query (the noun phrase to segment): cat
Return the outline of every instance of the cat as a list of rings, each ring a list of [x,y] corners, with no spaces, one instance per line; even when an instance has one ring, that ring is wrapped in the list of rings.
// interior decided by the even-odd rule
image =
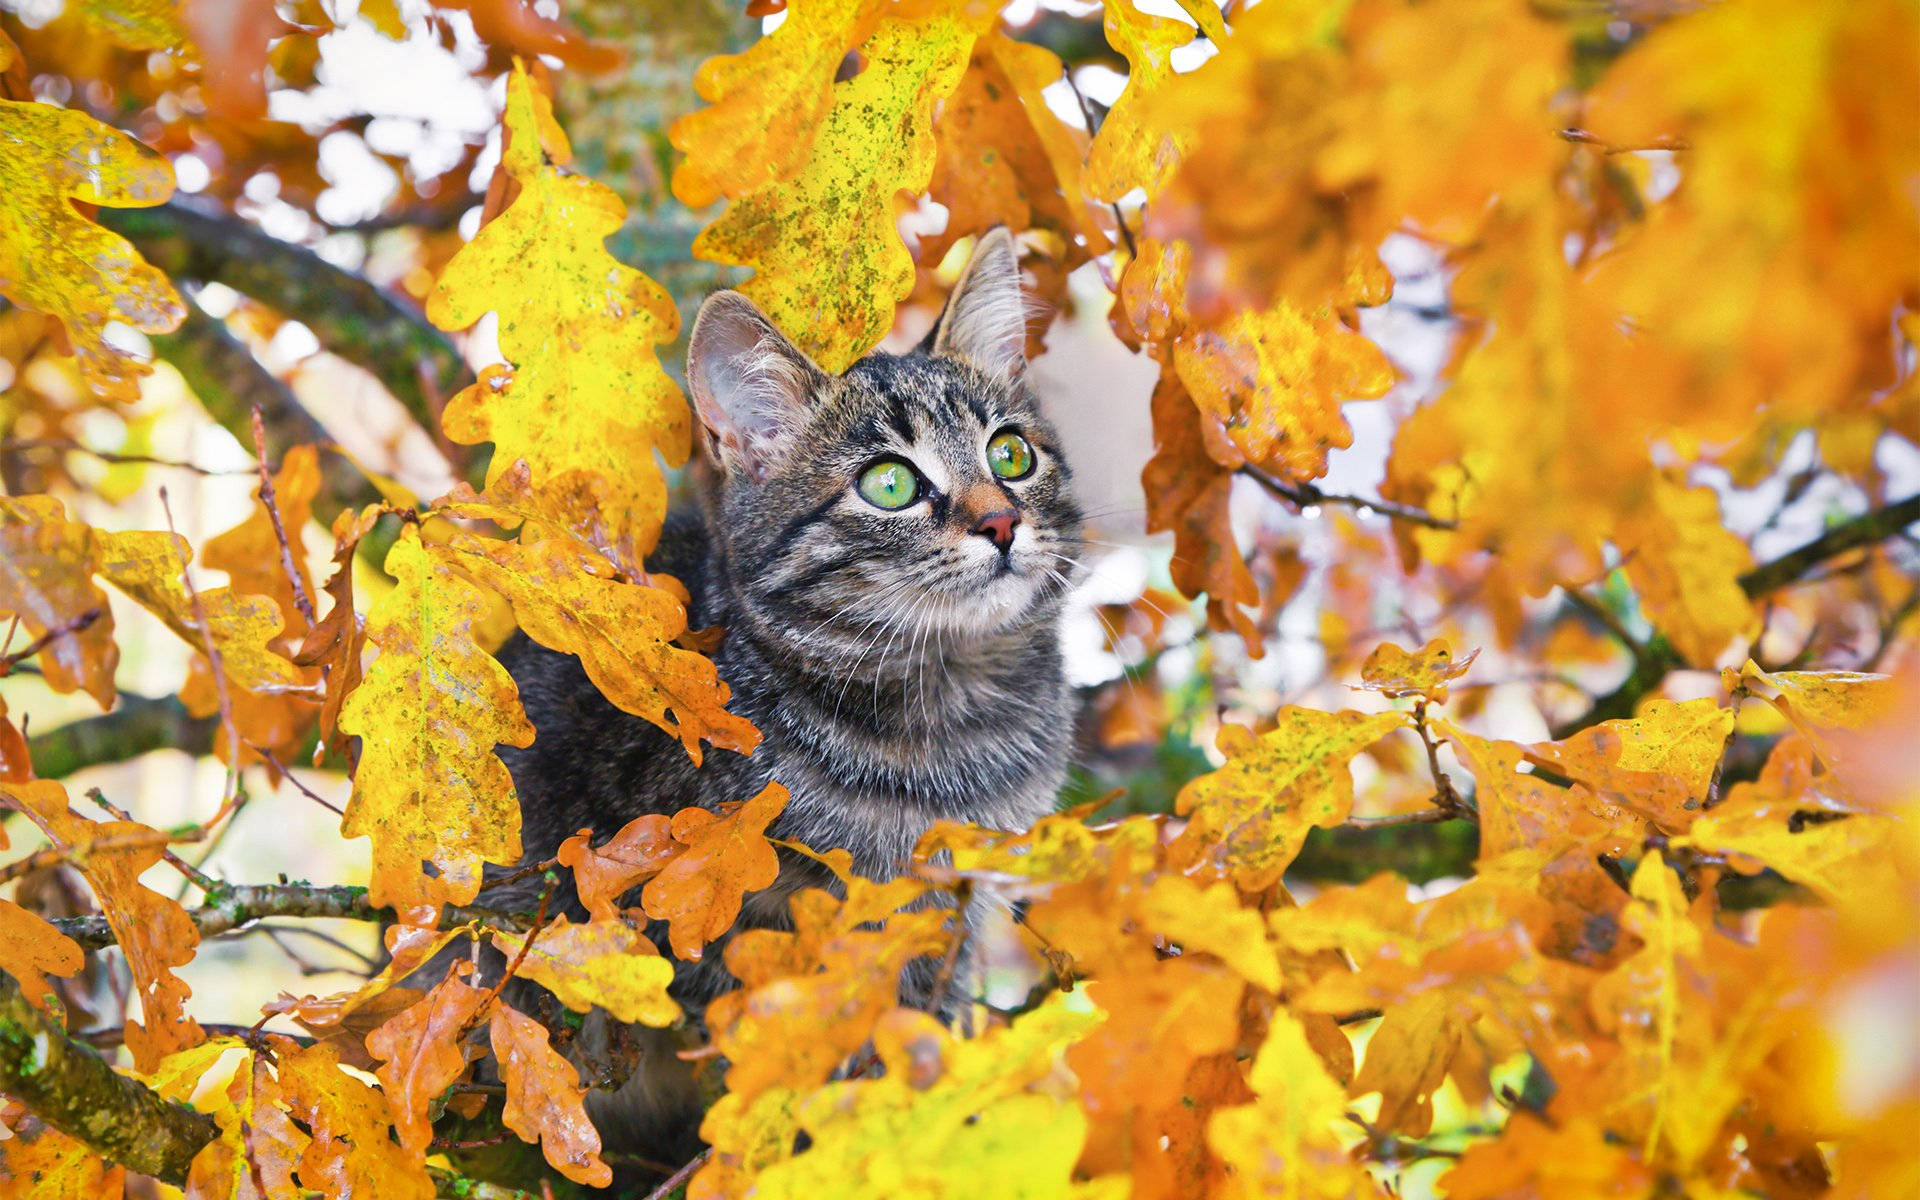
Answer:
[[[1073,711],[1058,644],[1059,615],[1080,563],[1082,520],[1059,439],[1025,384],[1026,313],[1014,240],[998,229],[981,238],[934,330],[911,354],[870,353],[836,378],[817,367],[742,294],[721,291],[704,302],[691,333],[688,376],[704,462],[695,473],[698,507],[671,515],[648,565],[688,586],[690,626],[724,630],[713,659],[732,690],[730,709],[752,721],[764,739],[751,756],[710,748],[700,769],[670,735],[606,702],[574,659],[518,637],[501,652],[537,735],[527,748],[500,748],[520,797],[526,863],[541,861],[581,828],[603,839],[637,816],[748,799],[774,780],[791,795],[769,835],[852,853],[856,873],[883,880],[900,871],[921,832],[939,818],[1020,830],[1053,809],[1072,748]],[[687,1082],[641,1071],[615,1096],[596,1092],[589,1108],[608,1143],[662,1147],[662,1128],[699,1117]],[[818,863],[782,849],[778,883],[747,898],[735,928],[786,926],[788,897],[799,888],[836,884]],[[672,993],[693,1017],[734,982],[722,964],[723,939],[695,962],[677,964]],[[923,962],[902,982],[903,1001],[926,1007],[933,969]]]

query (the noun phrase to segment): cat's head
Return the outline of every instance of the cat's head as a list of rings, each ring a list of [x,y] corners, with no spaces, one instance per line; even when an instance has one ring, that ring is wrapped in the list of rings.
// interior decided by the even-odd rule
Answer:
[[[712,499],[716,539],[724,544],[735,603],[750,605],[769,626],[803,636],[815,647],[852,650],[886,637],[900,647],[933,631],[946,639],[1002,632],[1054,614],[1074,577],[1081,548],[1081,521],[1059,440],[1025,384],[1025,313],[1015,246],[1004,229],[983,237],[932,334],[913,354],[869,354],[836,378],[819,369],[743,296],[726,291],[707,300],[693,327],[688,374],[705,452],[715,470]]]

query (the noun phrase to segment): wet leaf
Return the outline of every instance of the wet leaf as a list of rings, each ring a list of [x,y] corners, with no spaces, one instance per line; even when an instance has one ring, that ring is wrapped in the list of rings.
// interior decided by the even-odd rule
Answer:
[[[367,1051],[381,1063],[376,1072],[390,1111],[394,1133],[401,1147],[415,1155],[422,1155],[433,1135],[427,1107],[451,1084],[464,1075],[470,1059],[478,1050],[454,1039],[475,1017],[488,994],[471,986],[455,972],[435,985],[424,998],[372,1031],[366,1038]]]
[[[55,630],[74,629],[90,612],[100,614],[83,628],[54,639],[36,656],[49,687],[60,692],[84,690],[106,709],[115,701],[114,673],[119,657],[106,595],[91,578],[98,566],[91,531],[84,523],[68,519],[61,501],[47,495],[0,499],[0,617],[18,617],[29,638],[40,638]]]
[[[605,1187],[612,1181],[611,1169],[599,1157],[601,1138],[584,1109],[585,1092],[574,1067],[551,1048],[546,1027],[505,1005],[495,1006],[490,1025],[491,1044],[508,1091],[502,1121],[526,1142],[539,1142],[547,1161],[567,1178],[587,1186]]]
[[[679,1018],[681,1009],[665,992],[673,977],[672,962],[660,956],[652,944],[622,921],[594,921],[580,925],[562,918],[541,929],[519,965],[518,974],[549,989],[564,1004],[580,1013],[601,1006],[617,1020],[665,1027]],[[518,957],[526,936],[496,929],[491,935],[496,945],[511,959]]]
[[[779,783],[771,783],[758,794],[724,815],[700,809],[685,809],[672,818],[671,833],[686,849],[644,886],[641,905],[648,916],[668,922],[673,953],[682,960],[698,960],[703,946],[732,928],[746,893],[772,885],[780,871],[777,856],[764,831],[786,806],[788,793]]]
[[[1435,703],[1444,702],[1447,697],[1447,684],[1465,674],[1479,653],[1478,648],[1456,661],[1446,639],[1434,639],[1416,652],[1407,652],[1394,643],[1383,643],[1371,653],[1361,667],[1362,689],[1379,691],[1391,697],[1422,696]]]

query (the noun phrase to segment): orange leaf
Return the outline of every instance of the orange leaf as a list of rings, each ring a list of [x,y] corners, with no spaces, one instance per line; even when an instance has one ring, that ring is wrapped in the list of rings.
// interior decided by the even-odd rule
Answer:
[[[1480,652],[1477,648],[1457,663],[1453,658],[1450,644],[1444,639],[1434,639],[1419,651],[1410,653],[1393,643],[1384,643],[1373,651],[1361,667],[1362,683],[1359,689],[1379,691],[1391,697],[1422,696],[1435,703],[1443,703],[1447,697],[1447,683],[1464,675]]]
[[[577,892],[591,919],[597,921],[617,919],[616,900],[644,880],[654,876],[685,848],[672,837],[670,817],[659,814],[650,814],[635,818],[599,847],[590,846],[591,830],[585,830],[561,843],[557,854],[558,862],[572,870]]]
[[[165,834],[133,821],[92,822],[71,812],[65,789],[57,782],[0,783],[0,802],[26,815],[86,877],[126,959],[144,1022],[126,1021],[126,1043],[139,1070],[149,1070],[168,1054],[199,1043],[204,1035],[184,1006],[192,990],[172,970],[193,960],[199,941],[198,931],[180,903],[140,884],[140,875],[160,860],[168,842]]]
[[[278,1086],[289,1113],[311,1131],[311,1141],[302,1154],[297,1168],[301,1184],[326,1196],[376,1196],[384,1200],[424,1200],[433,1195],[433,1183],[419,1160],[410,1156],[390,1135],[391,1118],[387,1102],[378,1091],[345,1070],[335,1049],[325,1045],[302,1047],[290,1039],[271,1036]]]
[[[375,1073],[380,1081],[400,1145],[413,1155],[423,1155],[433,1135],[428,1106],[466,1071],[472,1048],[455,1041],[455,1036],[474,1017],[488,994],[471,986],[460,977],[464,964],[456,964],[456,971],[430,990],[424,999],[376,1028],[367,1038],[367,1050],[382,1063]]]
[[[78,945],[39,916],[8,900],[0,899],[0,969],[15,978],[29,1003],[45,1011],[56,1011],[47,1002],[55,997],[46,973],[70,978],[84,965],[84,956]]]
[[[769,783],[761,792],[724,816],[699,809],[685,809],[674,816],[671,827],[674,838],[687,848],[647,884],[642,893],[642,907],[650,918],[669,921],[669,941],[676,956],[689,962],[701,958],[703,945],[727,933],[737,919],[745,893],[772,885],[779,873],[778,858],[764,831],[787,805],[787,790],[777,783]]]
[[[47,685],[59,693],[83,689],[105,708],[112,707],[116,694],[113,677],[119,654],[106,595],[91,579],[98,565],[90,528],[81,522],[68,520],[60,500],[46,496],[0,498],[0,619],[17,615],[30,638],[38,638],[55,629],[73,629],[89,611],[99,613],[86,627],[53,640],[37,656]]]
[[[539,1142],[547,1162],[572,1181],[592,1187],[605,1187],[612,1181],[611,1169],[599,1157],[602,1139],[583,1107],[586,1091],[580,1084],[576,1069],[550,1047],[547,1027],[503,1004],[494,1008],[490,1029],[491,1045],[507,1090],[502,1121],[527,1143]]]
[[[1529,757],[1552,770],[1586,784],[1610,800],[1651,819],[1669,832],[1683,832],[1703,806],[1715,771],[1734,727],[1734,713],[1708,697],[1684,702],[1650,700],[1638,718],[1610,720],[1577,733],[1562,743],[1541,743],[1528,748]]]

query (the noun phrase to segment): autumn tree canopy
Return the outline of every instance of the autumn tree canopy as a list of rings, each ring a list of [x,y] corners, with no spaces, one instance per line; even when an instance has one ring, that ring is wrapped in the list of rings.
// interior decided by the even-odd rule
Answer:
[[[958,0],[477,1],[0,0],[0,882],[0,1196],[155,1195],[141,1175],[195,1197],[570,1195],[620,1179],[636,1195],[1166,1197],[1887,1197],[1919,1194],[1920,1064],[1910,1018],[1920,960],[1919,722],[1920,5],[1911,0],[1570,4],[1485,0],[992,4]],[[578,659],[606,699],[702,753],[755,747],[676,581],[646,565],[695,440],[680,377],[684,311],[733,283],[834,372],[937,310],[974,238],[1008,227],[1049,317],[1033,326],[1036,361],[1071,327],[1152,377],[1143,508],[1093,512],[1097,537],[1146,546],[1147,584],[1104,602],[1074,794],[1031,831],[936,825],[901,878],[860,879],[843,850],[770,841],[782,789],[636,823],[516,873],[540,880],[537,906],[496,902],[482,870],[521,859],[517,798],[496,750],[534,737],[496,648],[513,628]],[[713,1102],[691,1162],[634,1162],[604,1149],[582,1097],[635,1066],[577,1036],[594,1010],[680,1038]],[[382,932],[355,986],[209,1006],[186,976],[251,931],[343,920]],[[926,896],[987,889],[1023,905],[958,1027],[901,1006],[893,980],[916,957],[952,965],[969,933]],[[666,991],[675,958],[699,957],[774,876],[777,852],[816,855],[843,885],[794,897],[791,932],[754,931],[723,950],[741,988],[688,1015]],[[202,869],[232,830],[314,815],[339,831],[310,861],[347,863],[333,879]],[[166,747],[217,761],[190,796],[100,786],[102,766]],[[433,119],[398,117],[366,99],[403,63],[445,100]],[[226,470],[252,485],[247,512],[185,511],[180,495]],[[522,1007],[463,950],[485,944],[552,1002]]]

